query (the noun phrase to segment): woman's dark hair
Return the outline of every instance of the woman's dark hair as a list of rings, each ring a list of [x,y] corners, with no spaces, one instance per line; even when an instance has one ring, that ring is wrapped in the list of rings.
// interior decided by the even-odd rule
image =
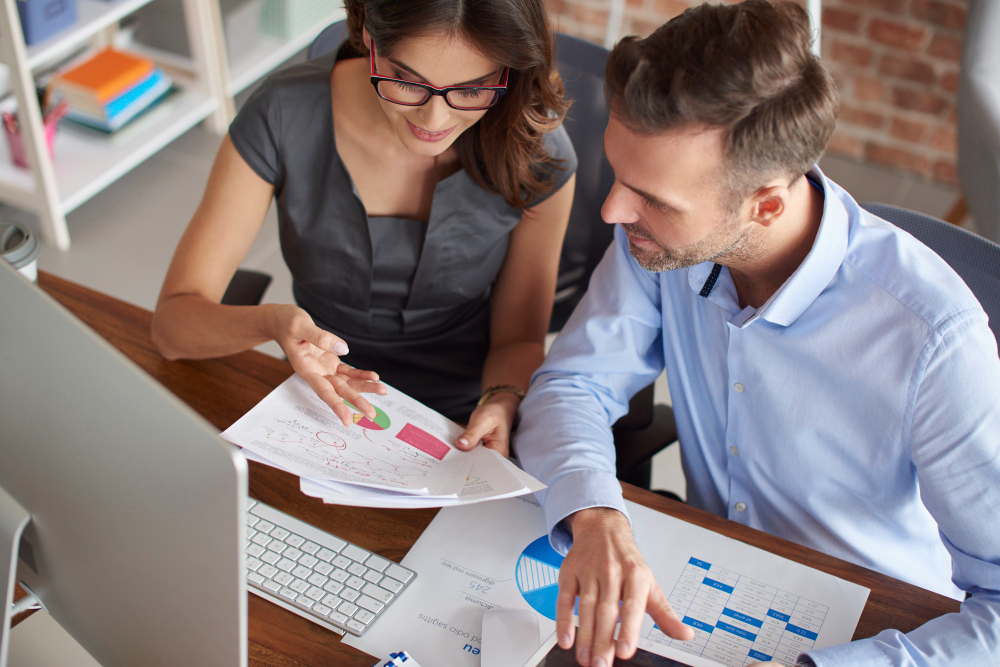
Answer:
[[[781,175],[794,182],[814,166],[825,148],[835,126],[838,104],[837,88],[823,63],[810,51],[812,36],[807,13],[795,3],[748,0],[732,5],[701,5],[686,10],[644,39],[627,37],[617,44],[608,59],[605,76],[606,94],[617,117],[637,132],[659,133],[682,127],[717,127],[726,130],[727,187],[730,206],[737,206],[769,179]]]
[[[564,99],[561,80],[553,65],[553,38],[543,0],[345,0],[351,45],[366,56],[369,46],[363,42],[362,29],[366,28],[374,40],[378,53],[389,55],[401,40],[443,31],[461,37],[486,57],[510,68],[507,91],[504,97],[456,141],[460,162],[473,181],[486,190],[499,193],[509,205],[518,208],[529,207],[534,199],[552,188],[553,178],[548,167],[558,162],[545,151],[543,135],[560,125],[569,105]]]

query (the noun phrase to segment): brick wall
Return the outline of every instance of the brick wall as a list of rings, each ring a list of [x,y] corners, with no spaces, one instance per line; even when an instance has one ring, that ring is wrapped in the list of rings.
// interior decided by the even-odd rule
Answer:
[[[956,184],[956,94],[967,5],[966,0],[823,0],[822,51],[841,91],[841,113],[828,151],[868,162],[906,170],[934,180]],[[610,5],[610,0],[548,0],[557,29],[600,43],[604,40]],[[625,0],[624,34],[648,35],[656,27],[694,3],[687,0]]]

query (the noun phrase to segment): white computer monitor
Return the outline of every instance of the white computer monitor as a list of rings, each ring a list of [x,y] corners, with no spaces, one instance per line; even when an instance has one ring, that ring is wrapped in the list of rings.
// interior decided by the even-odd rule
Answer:
[[[4,562],[19,551],[16,576],[38,596],[51,616],[104,667],[241,667],[247,664],[247,607],[244,574],[244,513],[248,469],[241,453],[217,437],[216,430],[33,284],[0,261],[0,604],[11,599]],[[17,533],[19,506],[32,515],[18,546],[4,540]],[[3,647],[10,634],[4,623]]]

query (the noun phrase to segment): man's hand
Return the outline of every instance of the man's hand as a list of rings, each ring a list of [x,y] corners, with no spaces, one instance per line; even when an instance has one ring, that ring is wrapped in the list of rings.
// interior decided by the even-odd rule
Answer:
[[[573,535],[573,546],[560,568],[556,631],[559,645],[566,650],[574,644],[574,606],[579,596],[579,626],[576,647],[577,662],[586,667],[611,667],[616,652],[621,659],[631,658],[636,651],[638,636],[644,613],[648,612],[662,632],[675,639],[686,640],[693,638],[693,630],[682,623],[670,607],[633,539],[629,521],[616,509],[594,508],[577,512],[568,519]],[[617,646],[613,636],[620,612],[621,624]]]

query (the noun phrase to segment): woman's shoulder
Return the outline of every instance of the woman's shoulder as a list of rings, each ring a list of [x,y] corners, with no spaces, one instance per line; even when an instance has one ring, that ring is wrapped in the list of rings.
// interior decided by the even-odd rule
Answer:
[[[300,101],[304,98],[319,96],[325,98],[329,95],[330,85],[330,77],[333,61],[332,57],[326,55],[313,60],[293,65],[271,73],[263,79],[258,89],[262,96],[282,102],[287,99],[293,103]]]
[[[577,158],[575,149],[567,131],[564,123],[560,123],[556,128],[548,132],[543,135],[544,146],[546,151],[549,156],[555,159],[564,161],[563,166],[567,166],[567,163],[571,164],[573,170],[576,168]]]

